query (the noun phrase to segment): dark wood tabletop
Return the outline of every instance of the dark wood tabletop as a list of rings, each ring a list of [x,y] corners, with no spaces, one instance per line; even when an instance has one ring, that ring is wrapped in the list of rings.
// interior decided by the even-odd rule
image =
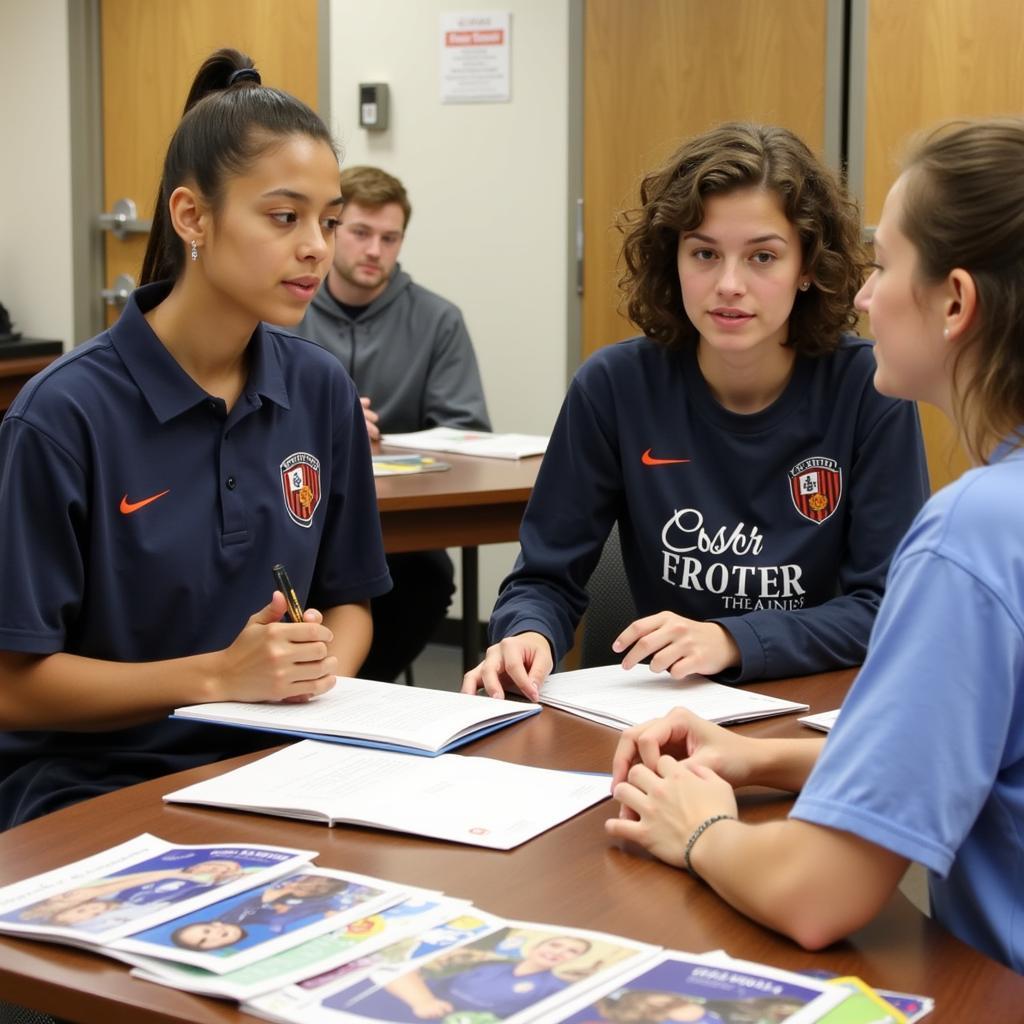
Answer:
[[[364,828],[324,826],[258,815],[161,803],[161,795],[244,762],[248,757],[191,771],[110,794],[0,834],[0,883],[7,884],[105,849],[144,831],[184,844],[262,842],[319,850],[319,864],[441,890],[473,901],[482,909],[511,918],[600,930],[695,953],[722,948],[732,955],[794,970],[816,969],[858,975],[872,985],[935,997],[934,1024],[981,1020],[1006,1023],[1023,1019],[1024,979],[959,942],[896,893],[873,923],[825,952],[811,953],[736,913],[701,883],[637,850],[607,839],[602,824],[616,807],[608,801],[509,852],[491,851]],[[0,937],[0,997],[74,1021],[134,1024],[138,1022],[220,1022],[244,1019],[233,1005],[183,993],[130,978],[126,967],[90,953],[41,942]],[[553,768],[607,771],[618,733],[546,707],[541,713],[464,748],[465,752]],[[761,684],[751,688],[808,703],[815,712],[839,706],[854,673],[838,672],[803,679]],[[744,820],[762,820],[784,816],[791,798],[772,790],[743,790],[739,802]],[[814,735],[791,714],[738,727],[746,733],[768,736]]]

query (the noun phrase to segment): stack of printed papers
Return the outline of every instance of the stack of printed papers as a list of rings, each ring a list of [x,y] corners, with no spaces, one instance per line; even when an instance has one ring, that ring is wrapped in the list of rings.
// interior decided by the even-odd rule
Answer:
[[[148,834],[80,861],[0,889],[0,932],[75,944],[132,965],[134,976],[176,989],[237,1001],[244,1012],[284,1024],[322,1024],[444,1021],[450,1024],[527,1024],[701,1021],[705,1024],[837,1024],[900,1023],[920,1021],[934,1006],[928,998],[873,990],[857,978],[822,979],[732,958],[723,952],[688,954],[592,930],[502,918],[441,893],[311,864],[312,852],[270,846],[219,844],[179,847]]]
[[[372,456],[373,476],[380,477],[415,474],[429,472],[445,471],[451,468],[450,464],[421,453],[409,454],[376,454]]]
[[[382,435],[381,441],[385,444],[405,448],[425,448],[430,450],[493,458],[514,459],[543,454],[546,450],[548,438],[542,435],[511,434],[497,434],[481,431],[469,431],[446,427],[436,427],[429,429],[410,433]]]

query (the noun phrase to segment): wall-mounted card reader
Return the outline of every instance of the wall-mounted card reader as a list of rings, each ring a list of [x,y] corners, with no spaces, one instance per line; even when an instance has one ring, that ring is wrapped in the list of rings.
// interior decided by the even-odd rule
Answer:
[[[389,89],[387,83],[364,83],[359,85],[359,122],[360,126],[372,131],[382,131],[388,127],[389,105],[388,101]]]

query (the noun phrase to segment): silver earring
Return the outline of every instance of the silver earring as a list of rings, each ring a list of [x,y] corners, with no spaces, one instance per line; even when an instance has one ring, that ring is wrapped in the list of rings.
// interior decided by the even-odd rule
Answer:
[[[191,242],[191,251],[190,255],[191,261],[195,262],[199,260],[197,243],[194,238]]]
[[[943,331],[943,338],[948,341],[950,336],[950,330],[947,326]]]
[[[810,285],[810,281],[804,280],[806,281],[801,282],[799,286],[800,290],[804,292],[808,291]]]

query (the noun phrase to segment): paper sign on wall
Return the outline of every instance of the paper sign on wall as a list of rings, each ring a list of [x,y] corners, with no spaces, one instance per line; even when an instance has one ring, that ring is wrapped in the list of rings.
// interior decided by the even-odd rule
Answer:
[[[487,102],[506,102],[510,100],[510,26],[511,16],[509,12],[463,12],[440,14],[441,58],[440,68],[441,102],[446,103]]]

